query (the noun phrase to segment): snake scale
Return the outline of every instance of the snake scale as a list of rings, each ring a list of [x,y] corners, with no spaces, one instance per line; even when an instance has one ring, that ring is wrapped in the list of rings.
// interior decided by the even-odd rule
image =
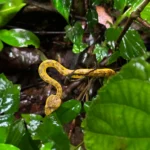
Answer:
[[[72,75],[71,76],[71,78],[82,78],[86,76],[91,77],[108,77],[116,73],[115,72],[115,71],[111,69],[107,68],[101,69],[82,69],[72,70],[68,69],[63,66],[58,62],[54,60],[46,60],[42,62],[39,67],[38,70],[40,77],[46,82],[52,85],[56,88],[56,95],[51,95],[47,98],[45,106],[45,114],[48,115],[50,114],[58,108],[61,104],[62,92],[62,88],[60,84],[54,79],[49,76],[46,71],[48,67],[54,68],[61,74],[64,76]]]

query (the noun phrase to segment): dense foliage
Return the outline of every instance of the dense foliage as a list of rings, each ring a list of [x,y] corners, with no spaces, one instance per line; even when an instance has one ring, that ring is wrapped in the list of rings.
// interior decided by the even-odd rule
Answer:
[[[17,112],[19,108],[20,96],[20,86],[14,84],[6,78],[4,74],[0,74],[0,149],[20,150],[34,150],[38,149],[43,150],[69,150],[82,149],[83,142],[87,150],[148,150],[150,146],[150,132],[149,128],[150,124],[150,103],[149,99],[150,95],[150,65],[148,62],[150,55],[146,46],[139,32],[132,28],[132,22],[137,22],[139,18],[148,25],[150,22],[150,4],[148,0],[109,0],[105,1],[101,0],[91,0],[88,5],[88,12],[86,12],[86,17],[88,24],[89,31],[92,36],[94,26],[95,26],[98,20],[98,16],[96,12],[95,6],[100,5],[107,5],[112,4],[111,9],[119,14],[113,24],[110,23],[104,34],[104,39],[100,42],[95,41],[91,44],[82,41],[85,33],[80,22],[69,19],[71,12],[72,0],[52,0],[54,6],[57,10],[65,19],[68,25],[65,28],[66,36],[66,40],[71,41],[73,45],[72,50],[75,53],[81,53],[88,47],[92,45],[94,46],[93,55],[96,55],[97,63],[107,58],[106,65],[109,65],[121,58],[127,62],[115,75],[107,80],[104,80],[103,87],[99,89],[95,98],[90,101],[83,103],[74,99],[69,100],[63,103],[60,108],[50,115],[48,116],[43,116],[35,114],[22,114],[20,119],[15,119],[15,112]],[[30,31],[23,29],[9,29],[11,30],[0,28],[0,50],[3,51],[4,46],[3,42],[14,47],[26,47],[31,45],[37,48],[40,46],[40,41],[36,35]],[[82,122],[81,128],[82,127],[84,135],[84,141],[76,147],[71,144],[63,126],[75,119],[80,113],[85,113],[85,118]],[[3,27],[14,17],[17,12],[26,5],[22,0],[0,0],[0,6],[0,26]],[[145,34],[149,33],[147,25],[144,29]],[[121,24],[124,20],[125,24]]]

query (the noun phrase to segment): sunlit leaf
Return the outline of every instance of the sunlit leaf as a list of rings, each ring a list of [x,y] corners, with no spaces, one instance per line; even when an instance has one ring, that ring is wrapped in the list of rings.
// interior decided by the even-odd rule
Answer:
[[[69,18],[71,3],[72,5],[72,0],[52,0],[54,6],[61,15],[65,18],[67,22],[69,22]]]
[[[1,144],[0,142],[0,149],[3,150],[20,150],[20,149],[10,144]]]
[[[77,117],[78,113],[79,114],[81,110],[81,103],[79,101],[75,100],[70,100],[68,101],[63,103],[60,107],[56,112],[57,115],[62,124],[68,123]]]
[[[93,52],[96,56],[97,61],[100,62],[102,61],[104,57],[108,56],[108,49],[105,47],[103,47],[98,44],[96,44]]]
[[[36,47],[37,48],[39,47],[40,43],[40,42],[37,36],[30,31],[29,31],[22,29],[14,29],[8,30],[2,29],[4,30],[0,30],[0,39],[4,42],[12,46],[21,47],[28,47],[26,46],[32,45]]]
[[[10,21],[20,9],[26,5],[27,4],[23,3],[23,0],[7,0],[7,3],[3,3],[5,4],[1,5],[0,12],[0,27],[1,27],[8,23],[8,21]],[[3,0],[2,2],[4,2]]]
[[[104,87],[99,90],[97,95],[88,111],[86,119],[84,123],[85,131],[85,137],[84,139],[87,150],[109,150],[123,149],[132,150],[147,149],[150,145],[150,132],[149,128],[150,124],[150,102],[148,97],[150,96],[149,87],[150,89],[150,78],[149,80],[150,73],[149,69],[150,65],[144,61],[144,57],[140,58],[137,58],[133,60],[128,64],[123,67],[121,71],[108,82]]]
[[[144,9],[141,13],[141,18],[145,20],[150,24],[150,14],[149,16],[150,12],[150,2]]]

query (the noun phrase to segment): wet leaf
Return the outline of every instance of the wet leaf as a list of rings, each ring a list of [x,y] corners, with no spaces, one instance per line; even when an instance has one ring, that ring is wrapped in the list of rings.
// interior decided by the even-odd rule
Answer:
[[[3,150],[20,150],[20,149],[10,144],[1,144],[0,142],[0,149]]]
[[[128,30],[122,39],[121,44],[120,42],[119,48],[120,54],[124,59],[129,60],[132,58],[137,57],[142,55],[146,52],[146,48],[143,41],[142,40],[140,36],[137,31],[133,30]],[[121,29],[117,28],[118,29],[109,28],[106,32],[106,39],[108,43],[109,44],[111,49],[114,49],[115,43],[115,42],[119,36],[120,32],[121,34]]]
[[[20,9],[26,5],[27,4],[23,3],[23,0],[7,0],[7,3],[5,3],[4,2],[6,1],[2,0],[2,1],[5,4],[1,5],[0,10],[0,27],[1,27],[8,23],[15,15]]]
[[[150,12],[150,3],[148,3],[148,4],[141,13],[141,18],[145,20],[150,24],[150,14],[149,16]]]
[[[74,26],[71,26],[69,25],[65,27],[66,34],[67,38],[69,38],[74,45],[73,46],[73,52],[75,53],[79,53],[83,51],[87,46],[88,45],[82,42],[82,41],[84,30],[82,28],[81,24],[78,22],[76,22]]]
[[[11,125],[8,136],[7,137],[6,143],[12,144],[16,146],[18,146],[20,142],[25,134],[26,129],[24,125],[24,121],[22,120],[18,120],[12,124]]]
[[[108,48],[100,46],[99,44],[96,44],[94,49],[93,53],[96,54],[96,58],[98,62],[101,62],[102,61],[104,57],[108,56]]]
[[[84,123],[85,131],[85,137],[84,139],[87,150],[98,150],[96,149],[103,150],[114,150],[118,149],[131,150],[147,149],[150,145],[150,132],[149,128],[150,124],[150,103],[149,98],[150,94],[149,90],[150,86],[149,78],[150,72],[149,70],[150,66],[147,62],[146,63],[143,56],[142,58],[138,58],[134,59],[128,64],[124,66],[120,72],[110,79],[108,83],[104,87],[99,90],[97,95],[88,111],[86,119]]]
[[[43,119],[40,115],[30,114],[22,114],[23,119],[24,118],[27,125],[27,129],[28,129],[32,137],[32,139],[36,140],[40,139],[39,134],[38,136],[37,130],[41,123],[41,122]]]
[[[81,110],[81,103],[79,101],[75,100],[71,99],[73,100],[70,100],[66,102],[63,103],[56,112],[57,115],[62,124],[64,124],[68,123],[77,117],[78,113],[79,114]]]
[[[65,18],[67,22],[69,22],[69,18],[71,3],[72,5],[72,0],[62,0],[64,1],[60,0],[52,0],[54,6],[61,15]]]
[[[98,15],[95,9],[89,9],[86,16],[87,20],[88,26],[90,29],[91,31],[93,29],[94,25],[98,23]]]
[[[0,96],[1,94],[0,101],[0,132],[0,142],[5,142],[7,135],[9,131],[10,124],[11,124],[14,118],[14,114],[18,109],[19,105],[20,91],[20,86],[16,85],[13,85],[12,82],[7,79],[4,75],[5,74],[0,74]]]
[[[36,47],[37,48],[39,47],[40,43],[40,42],[37,36],[31,32],[23,29],[15,29],[7,30],[3,29],[5,30],[0,30],[0,39],[4,42],[12,46],[21,47],[26,47],[30,45],[32,45]]]
[[[57,150],[69,150],[69,140],[65,132],[64,131],[62,126],[60,122],[55,113],[51,114],[50,116],[46,116],[43,121],[43,122],[39,127],[37,131],[38,131],[39,136],[44,143],[46,143],[50,141],[53,141],[54,143],[53,149],[54,147]]]

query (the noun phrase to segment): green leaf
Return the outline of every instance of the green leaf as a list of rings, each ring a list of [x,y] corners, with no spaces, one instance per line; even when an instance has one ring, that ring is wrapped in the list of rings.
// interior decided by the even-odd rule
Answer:
[[[20,86],[16,85],[14,85],[3,75],[5,74],[0,74],[0,105],[0,135],[0,142],[5,142],[7,135],[9,131],[9,127],[12,122],[14,118],[14,114],[18,109],[19,105],[20,91]]]
[[[87,20],[88,26],[91,30],[93,29],[94,25],[98,23],[98,15],[96,11],[96,9],[89,9],[86,16]]]
[[[114,0],[114,8],[121,11],[122,12],[125,7],[128,3],[128,0]]]
[[[11,125],[8,136],[7,137],[6,143],[16,145],[14,146],[18,146],[20,142],[25,134],[26,129],[24,125],[24,121],[22,120],[18,120],[12,124]]]
[[[150,24],[150,14],[149,16],[150,10],[150,3],[148,3],[148,4],[141,13],[141,18],[145,20]]]
[[[42,150],[52,150],[53,145],[52,141],[51,144],[49,141],[48,143],[42,144],[41,148],[39,149]]]
[[[69,25],[65,27],[66,35],[68,39],[69,37],[69,41],[70,39],[74,45],[73,46],[73,52],[75,53],[79,53],[83,51],[87,46],[87,44],[83,43],[82,42],[83,35],[84,31],[82,28],[81,24],[78,22],[76,22],[74,26],[71,26]]]
[[[79,53],[83,51],[87,48],[87,44],[83,43],[79,43],[81,44],[79,45],[74,44],[73,47],[72,51],[75,53]]]
[[[0,0],[0,4],[4,4],[5,3],[9,1],[7,0]]]
[[[26,47],[30,45],[32,45],[36,47],[37,48],[39,47],[40,43],[40,42],[37,36],[31,32],[23,29],[12,29],[10,30],[0,30],[0,39],[4,42],[12,46],[19,47]]]
[[[103,47],[98,44],[96,44],[94,50],[94,52],[92,53],[96,54],[96,58],[98,62],[101,62],[104,58],[104,57],[108,56],[108,49],[105,47]]]
[[[3,150],[20,150],[20,149],[12,145],[8,144],[0,144],[0,149]]]
[[[1,40],[0,41],[0,52],[1,52],[3,48],[3,44]]]
[[[5,74],[0,74],[0,96],[1,94],[0,101],[1,105],[0,106],[0,114],[13,114],[17,111],[19,107],[20,91],[20,86],[18,85],[13,85],[13,83],[7,79],[4,75]]]
[[[7,24],[8,22],[9,21],[13,18],[20,9],[26,5],[27,4],[23,3],[23,0],[7,0],[7,3],[3,3],[5,4],[1,5],[0,12],[0,27],[1,27]],[[3,0],[2,2],[4,2]]]
[[[91,105],[92,101],[88,101],[84,103],[84,108],[85,112],[89,112],[88,111]]]
[[[37,131],[39,136],[43,142],[44,143],[46,143],[50,141],[53,141],[55,144],[53,148],[55,148],[57,150],[69,150],[69,141],[67,136],[64,131],[62,126],[55,113],[54,113],[49,116],[47,116],[45,117],[43,122],[39,127]]]
[[[146,48],[143,41],[142,40],[140,36],[137,31],[133,30],[128,30],[122,39],[121,44],[120,42],[119,48],[120,54],[124,59],[129,60],[132,58],[137,57],[142,55],[146,52]],[[116,29],[110,28],[106,31],[106,40],[112,50],[113,48],[114,50],[115,42],[119,36],[120,32],[121,34],[121,29],[119,28]]]
[[[120,52],[118,51],[117,51],[113,52],[113,54],[108,58],[107,65],[113,64],[112,63],[117,61],[117,60],[120,56]]]
[[[54,6],[61,15],[65,18],[67,22],[69,22],[69,18],[71,3],[72,5],[72,0],[62,0],[64,1],[60,0],[52,0]]]
[[[37,130],[41,123],[41,122],[43,119],[40,115],[30,114],[22,114],[23,119],[24,118],[27,125],[27,127],[32,137],[32,139],[36,140],[40,139],[39,134],[38,136]]]
[[[150,86],[150,79],[149,81],[150,71],[149,72],[150,65],[144,61],[144,57],[134,59],[128,64],[124,66],[120,72],[110,79],[108,83],[104,87],[99,90],[97,95],[92,104],[87,114],[87,118],[86,118],[84,123],[85,131],[85,135],[84,139],[87,150],[114,150],[118,149],[135,150],[142,150],[149,149],[150,145],[150,132],[149,128],[150,124],[150,103],[149,98],[150,94],[149,90]]]
[[[57,115],[62,124],[64,124],[68,123],[77,117],[78,113],[79,114],[81,110],[81,103],[79,101],[75,100],[71,99],[73,100],[70,100],[66,102],[64,102],[56,112]]]

